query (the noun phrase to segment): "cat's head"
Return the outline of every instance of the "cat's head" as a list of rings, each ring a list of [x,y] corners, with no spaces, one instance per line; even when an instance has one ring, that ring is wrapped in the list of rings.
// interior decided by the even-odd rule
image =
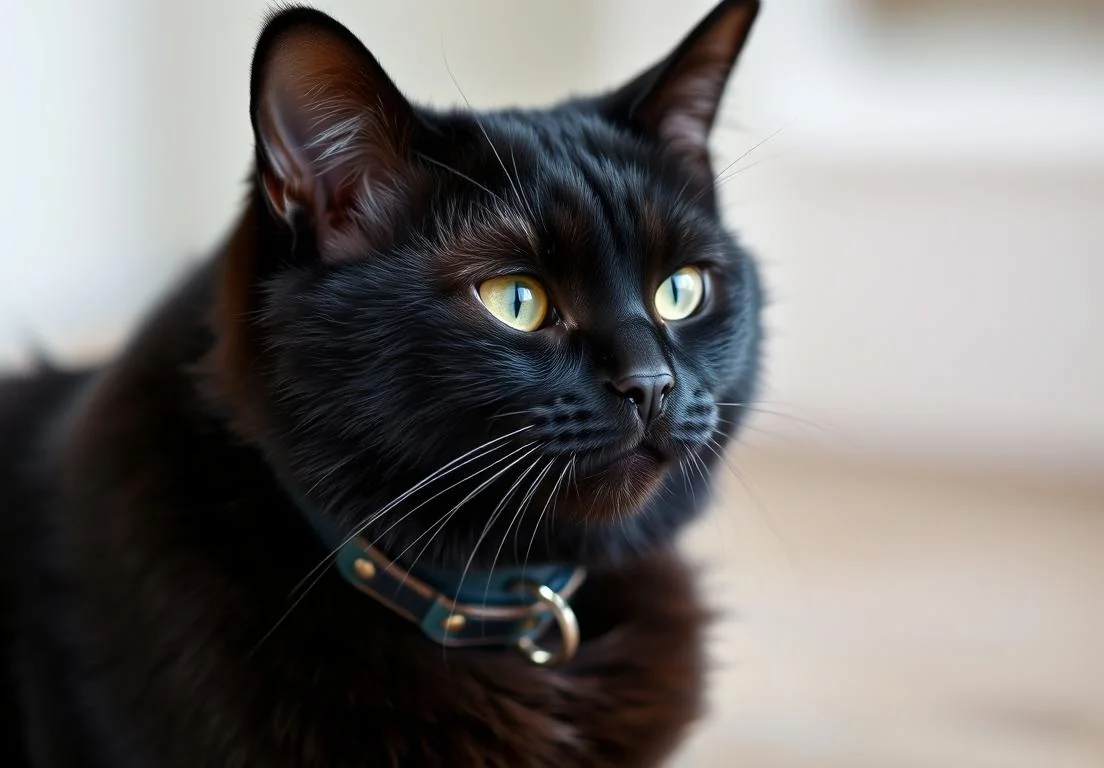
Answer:
[[[364,535],[402,558],[466,556],[483,537],[491,540],[475,560],[494,557],[498,541],[514,540],[501,557],[598,556],[663,540],[701,503],[708,475],[740,417],[752,392],[758,366],[759,292],[754,265],[726,230],[717,210],[707,142],[729,74],[753,24],[757,2],[730,0],[719,5],[670,55],[620,89],[538,110],[436,112],[411,104],[352,33],[319,12],[293,8],[271,18],[260,39],[253,66],[251,111],[256,140],[256,186],[246,233],[227,252],[223,281],[222,345],[236,350],[238,408],[251,414],[255,438],[288,468],[298,487],[348,531],[367,522]]]

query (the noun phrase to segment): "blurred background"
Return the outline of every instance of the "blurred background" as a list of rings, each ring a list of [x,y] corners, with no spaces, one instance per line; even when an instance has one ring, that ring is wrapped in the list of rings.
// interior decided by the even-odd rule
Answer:
[[[767,2],[733,82],[713,141],[718,168],[734,163],[722,188],[727,220],[760,257],[773,302],[763,402],[721,477],[715,507],[687,537],[688,552],[704,564],[710,600],[726,612],[714,633],[711,712],[675,762],[681,766],[900,768],[1104,766],[1104,23],[1103,0],[775,0]],[[254,0],[3,2],[0,215],[6,244],[0,258],[0,366],[18,366],[34,344],[65,360],[95,359],[112,351],[145,308],[228,231],[241,203],[252,148],[246,101],[251,48],[270,3]],[[359,34],[409,96],[437,106],[461,103],[445,61],[475,106],[532,105],[618,83],[665,53],[711,6],[710,0],[385,2],[381,0],[317,1]]]

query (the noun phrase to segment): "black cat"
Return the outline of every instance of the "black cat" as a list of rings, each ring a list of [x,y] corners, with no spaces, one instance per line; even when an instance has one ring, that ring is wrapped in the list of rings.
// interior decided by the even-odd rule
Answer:
[[[2,537],[0,760],[4,766],[622,766],[655,765],[669,754],[701,707],[703,611],[672,540],[708,496],[708,476],[752,397],[758,364],[760,295],[754,264],[726,231],[718,215],[707,140],[727,79],[757,14],[757,2],[730,0],[719,5],[667,58],[619,90],[534,111],[436,112],[409,104],[351,32],[312,9],[285,9],[270,19],[257,45],[250,85],[257,163],[249,202],[225,246],[158,307],[119,357],[95,371],[50,370],[0,381],[0,494]]]

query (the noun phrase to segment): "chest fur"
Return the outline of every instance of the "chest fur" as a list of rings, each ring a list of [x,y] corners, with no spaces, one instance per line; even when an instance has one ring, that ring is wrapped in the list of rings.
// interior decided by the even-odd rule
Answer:
[[[308,620],[310,611],[283,628],[251,656],[217,652],[176,656],[144,671],[130,668],[131,681],[146,677],[146,685],[133,688],[127,719],[165,750],[154,765],[379,766],[549,766],[656,766],[676,747],[686,726],[698,716],[704,666],[701,645],[705,616],[694,595],[690,574],[673,555],[665,554],[592,576],[574,601],[584,635],[578,654],[565,666],[552,669],[537,668],[512,650],[447,650],[421,636],[418,630],[336,580],[319,594],[317,607],[335,615],[327,600],[342,600],[346,624],[341,628]],[[210,647],[232,647],[236,641],[233,634],[205,638]],[[350,596],[358,602],[351,612],[346,601]]]

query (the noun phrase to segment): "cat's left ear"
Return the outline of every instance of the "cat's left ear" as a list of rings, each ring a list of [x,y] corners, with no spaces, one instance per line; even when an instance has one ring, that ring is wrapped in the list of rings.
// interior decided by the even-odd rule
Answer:
[[[605,117],[654,139],[666,149],[684,158],[694,172],[709,173],[708,139],[729,77],[747,39],[759,9],[759,0],[724,0],[688,34],[667,57],[620,89],[599,100],[598,105]]]

